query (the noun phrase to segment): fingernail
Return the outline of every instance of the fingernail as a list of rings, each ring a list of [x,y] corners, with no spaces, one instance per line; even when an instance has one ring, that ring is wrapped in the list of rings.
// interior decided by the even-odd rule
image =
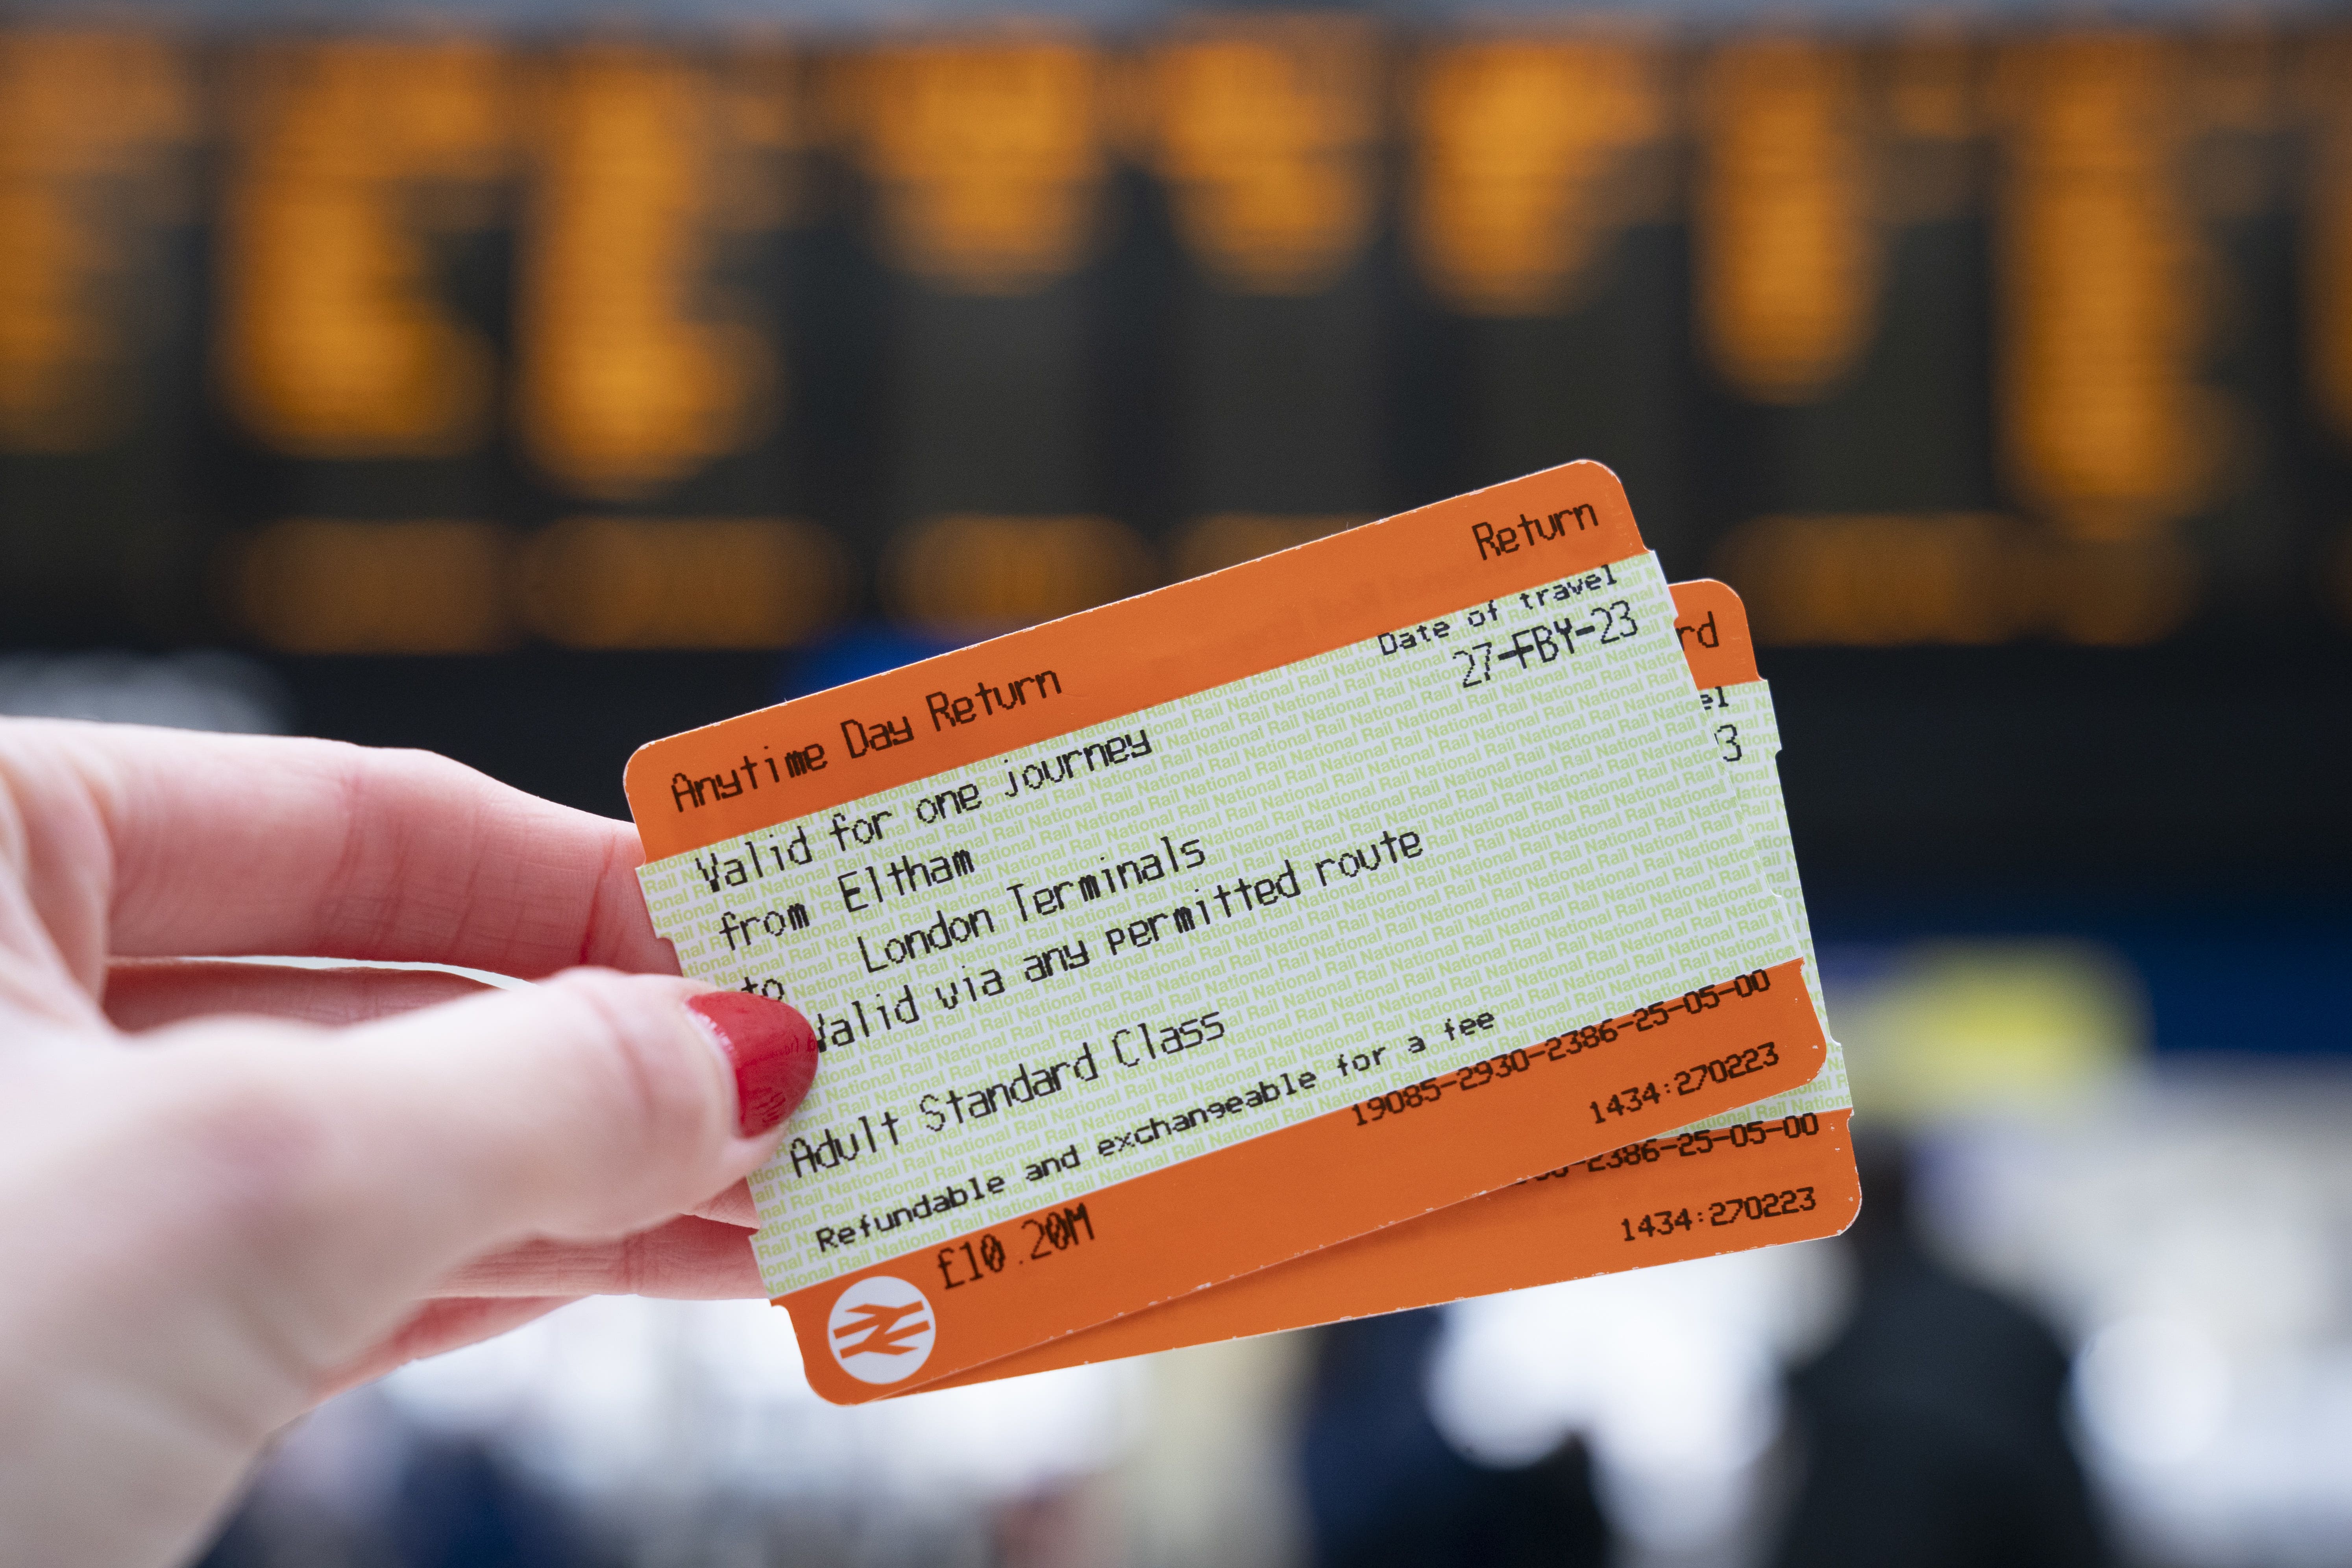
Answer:
[[[767,1132],[783,1121],[805,1096],[817,1068],[818,1050],[814,1030],[797,1010],[784,1003],[740,992],[714,992],[692,997],[687,1005],[713,1034],[733,1068],[739,1096],[739,1132],[747,1137]]]

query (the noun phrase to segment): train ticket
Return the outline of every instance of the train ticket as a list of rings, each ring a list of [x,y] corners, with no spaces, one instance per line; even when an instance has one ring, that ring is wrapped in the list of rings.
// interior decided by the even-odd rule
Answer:
[[[1576,463],[646,747],[631,760],[627,791],[649,858],[640,875],[656,923],[690,974],[793,1000],[817,1025],[826,1061],[775,1158],[753,1178],[761,1272],[792,1317],[817,1391],[851,1401],[956,1372],[1809,1081],[1825,1057],[1790,911],[1774,891],[1691,700],[1667,587],[1608,470]],[[1485,1062],[1475,1087],[1427,1087]]]
[[[922,1382],[907,1392],[994,1379],[1438,1303],[1503,1290],[1837,1234],[1853,1221],[1861,1199],[1848,1129],[1852,1101],[1842,1053],[1832,1037],[1822,1072],[1804,1086],[1701,1124],[1536,1175],[1498,1191],[1050,1342],[956,1376]],[[1781,743],[1768,687],[1757,670],[1743,605],[1727,584],[1704,581],[1674,584],[1678,635],[1706,727],[1776,889],[1800,911],[1809,990],[1826,1027],[1776,761]]]

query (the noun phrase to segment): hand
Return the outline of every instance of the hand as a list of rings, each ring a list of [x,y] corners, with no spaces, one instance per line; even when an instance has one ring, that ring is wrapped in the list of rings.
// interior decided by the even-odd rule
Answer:
[[[633,875],[641,852],[630,826],[535,800],[430,754],[108,726],[0,720],[0,1561],[110,1567],[171,1563],[194,1549],[271,1432],[333,1392],[395,1365],[497,1333],[582,1295],[761,1296],[742,1177],[764,1158],[815,1068],[814,1037],[789,1007],[685,981],[650,925]],[[526,990],[494,990],[436,973],[204,962],[259,954],[438,962],[545,981]]]

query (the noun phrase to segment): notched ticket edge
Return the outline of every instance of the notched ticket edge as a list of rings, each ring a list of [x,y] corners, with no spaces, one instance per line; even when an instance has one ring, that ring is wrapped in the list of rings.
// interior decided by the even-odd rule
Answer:
[[[1697,690],[1748,684],[1762,680],[1743,603],[1729,585],[1718,580],[1703,578],[1668,584],[1675,605],[1677,639]]]
[[[1609,1206],[1632,1205],[1635,1219],[1657,1207],[1680,1211],[1688,1202],[1672,1178],[1706,1173],[1657,1169],[1657,1161],[1683,1158],[1682,1145],[1699,1130],[1685,1129],[1516,1184],[1452,1207],[1413,1217],[1302,1257],[1120,1316],[981,1365],[890,1389],[895,1397],[1433,1305],[1485,1294],[1840,1235],[1858,1215],[1861,1194],[1851,1145],[1851,1106],[1818,1112],[1820,1130],[1802,1145],[1786,1145],[1790,1175],[1811,1175],[1822,1192],[1815,1220],[1765,1238],[1715,1246],[1694,1228],[1627,1259],[1614,1250],[1604,1222],[1613,1217],[1594,1199],[1628,1186]],[[1702,578],[1669,585],[1677,607],[1676,629],[1697,690],[1762,683],[1743,603],[1727,584]],[[1579,1222],[1596,1222],[1600,1237],[1570,1235]],[[1728,1128],[1713,1134],[1733,1147]]]

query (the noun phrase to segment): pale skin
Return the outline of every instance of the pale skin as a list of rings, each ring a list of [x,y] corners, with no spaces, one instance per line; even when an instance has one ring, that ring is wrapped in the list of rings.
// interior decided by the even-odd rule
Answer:
[[[541,802],[426,753],[113,726],[0,720],[0,1560],[110,1568],[173,1564],[198,1550],[270,1435],[332,1394],[411,1360],[492,1336],[586,1294],[760,1297],[744,1178],[778,1136],[739,1137],[735,1081],[725,1057],[682,1004],[708,988],[679,978],[635,888],[638,840],[629,826]],[[431,973],[204,962],[237,954],[446,963],[543,982],[517,992]]]

